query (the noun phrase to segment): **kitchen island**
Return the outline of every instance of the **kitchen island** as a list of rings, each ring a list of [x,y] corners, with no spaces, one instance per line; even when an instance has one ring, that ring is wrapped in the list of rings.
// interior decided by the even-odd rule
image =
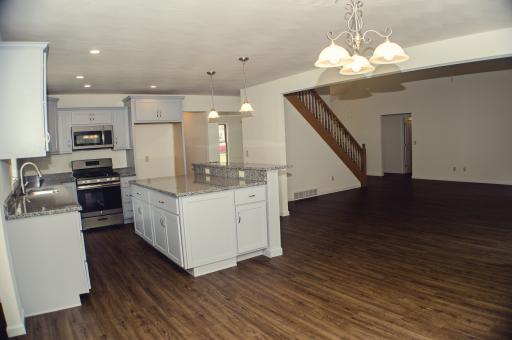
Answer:
[[[275,231],[276,224],[270,223],[268,203],[275,198],[269,196],[267,176],[252,176],[248,178],[218,174],[214,176],[199,172],[192,175],[137,180],[130,183],[133,201],[135,233],[193,276],[198,276],[234,266],[240,261],[256,256],[263,255],[270,257],[281,255],[279,223]],[[277,245],[271,242],[270,236],[277,233],[279,237],[278,251],[271,251],[270,245]]]

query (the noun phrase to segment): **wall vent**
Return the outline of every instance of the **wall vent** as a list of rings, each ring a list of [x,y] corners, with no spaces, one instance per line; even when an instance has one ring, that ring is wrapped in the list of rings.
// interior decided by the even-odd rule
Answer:
[[[308,190],[297,192],[294,193],[294,200],[299,200],[307,198],[312,197],[318,196],[318,191],[315,187],[315,189]]]

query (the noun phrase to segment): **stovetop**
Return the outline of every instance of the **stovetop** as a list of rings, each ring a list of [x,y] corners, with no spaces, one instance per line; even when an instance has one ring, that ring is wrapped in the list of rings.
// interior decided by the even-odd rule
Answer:
[[[115,177],[119,177],[119,175],[117,172],[106,170],[103,170],[99,171],[82,171],[78,172],[78,171],[73,173],[74,177],[78,179],[91,179],[96,178]]]

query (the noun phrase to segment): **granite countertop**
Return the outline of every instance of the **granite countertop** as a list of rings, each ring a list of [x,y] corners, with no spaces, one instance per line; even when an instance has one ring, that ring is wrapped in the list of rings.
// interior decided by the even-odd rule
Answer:
[[[114,171],[118,173],[119,173],[120,177],[131,177],[136,176],[135,169],[134,167],[126,167],[122,168],[115,168]]]
[[[57,193],[31,196],[23,196],[19,194],[19,189],[12,193],[8,198],[4,205],[6,220],[9,220],[55,214],[77,211],[81,211],[82,208],[77,199],[75,182],[72,176],[58,178],[43,176],[44,180],[40,188],[34,188],[28,184],[27,192],[33,189],[37,190],[48,189],[56,189]]]
[[[262,171],[286,169],[290,167],[288,165],[270,164],[266,164],[238,162],[211,162],[207,163],[194,163],[193,165],[201,166],[206,167],[218,167],[234,169],[243,170],[260,170]]]
[[[267,184],[263,181],[245,180],[237,178],[214,176],[182,175],[184,176],[154,178],[150,179],[141,179],[133,181],[132,184],[154,190],[177,197],[187,196],[208,193],[261,185]]]

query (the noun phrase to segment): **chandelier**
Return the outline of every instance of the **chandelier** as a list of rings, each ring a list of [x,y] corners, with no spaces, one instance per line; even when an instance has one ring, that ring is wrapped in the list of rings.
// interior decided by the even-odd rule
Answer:
[[[399,45],[390,41],[389,37],[393,34],[391,28],[387,28],[383,34],[375,30],[367,30],[363,32],[363,1],[349,0],[345,7],[346,11],[345,18],[348,30],[342,32],[335,36],[330,31],[326,37],[331,41],[330,45],[322,50],[315,64],[316,67],[322,68],[341,67],[339,73],[343,75],[352,75],[363,74],[373,72],[376,68],[371,64],[396,64],[407,60],[410,58]],[[371,42],[371,38],[368,33],[373,33],[386,40],[376,47],[373,54],[369,60],[360,52],[363,45]],[[343,47],[336,44],[335,41],[343,36],[347,37],[346,43],[354,50],[352,55]]]

